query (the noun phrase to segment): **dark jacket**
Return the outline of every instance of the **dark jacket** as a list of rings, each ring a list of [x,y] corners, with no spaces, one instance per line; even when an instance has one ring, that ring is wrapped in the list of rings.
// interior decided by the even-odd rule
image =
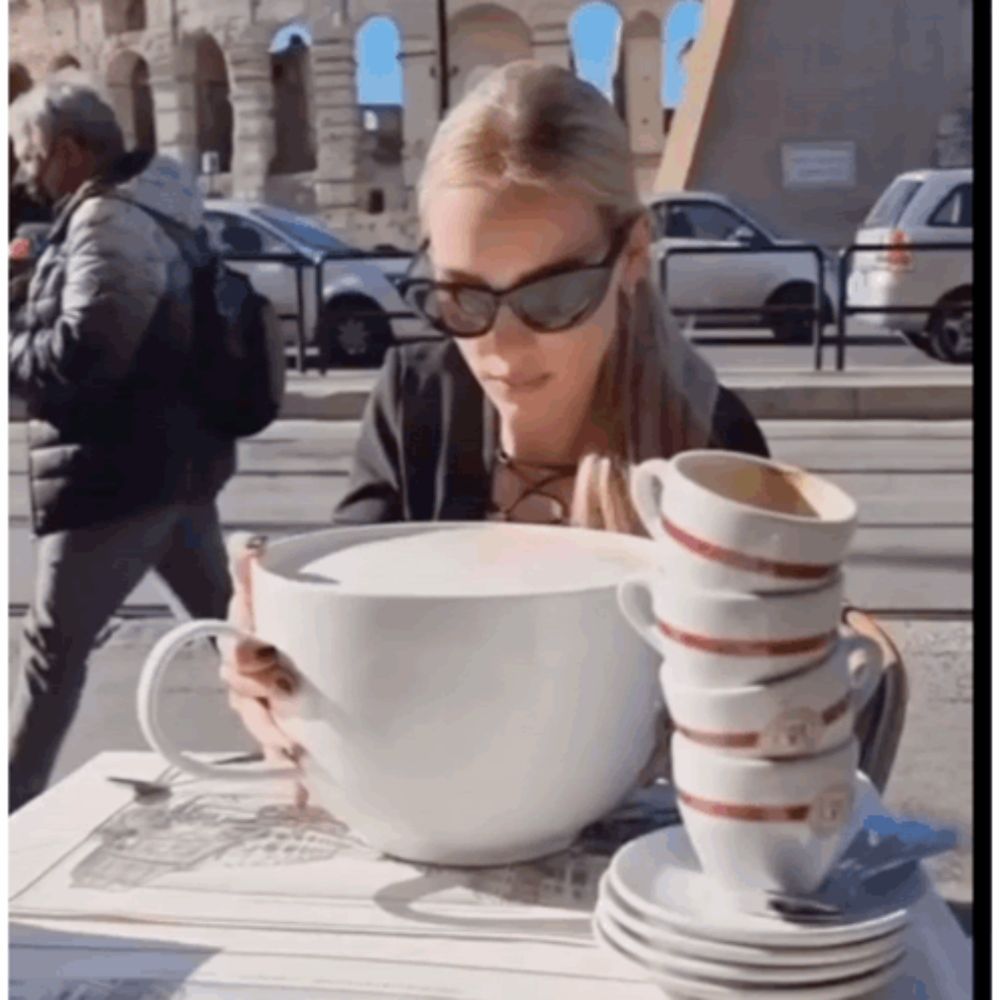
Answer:
[[[447,520],[482,520],[488,512],[496,441],[496,414],[454,344],[445,342],[404,346],[390,351],[365,411],[348,490],[333,514],[336,523],[355,524],[402,521]],[[767,445],[752,415],[734,394],[721,386],[714,416],[710,447],[768,456]]]
[[[192,330],[191,275],[175,244],[147,212],[114,196],[88,197],[96,185],[90,181],[60,206],[47,247],[34,270],[26,301],[10,331],[9,374],[11,392],[26,399],[29,416],[29,482],[34,530],[38,534],[97,525],[156,505],[212,500],[235,470],[235,444],[208,430],[186,388]],[[123,196],[158,209],[190,227],[201,225],[201,197],[175,161],[128,153],[109,176]]]

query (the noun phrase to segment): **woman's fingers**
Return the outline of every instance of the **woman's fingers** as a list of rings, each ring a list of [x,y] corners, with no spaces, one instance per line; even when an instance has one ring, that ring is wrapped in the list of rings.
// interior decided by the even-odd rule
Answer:
[[[264,761],[274,766],[287,767],[290,760],[289,754],[284,749],[272,746],[273,747],[264,747]],[[296,809],[303,809],[307,806],[309,797],[307,788],[303,782],[296,780],[293,787],[293,800]],[[293,763],[300,757],[300,751],[297,747],[292,751]]]
[[[245,532],[237,532],[229,536],[226,543],[234,591],[229,608],[229,620],[236,627],[251,634],[254,630],[254,622],[251,568],[254,562],[259,559],[266,549],[266,537],[259,535],[255,535]]]
[[[220,671],[221,680],[231,691],[243,697],[258,698],[279,701],[294,694],[297,687],[297,676],[281,664],[275,664],[264,670],[250,674],[235,670],[225,662]]]
[[[274,721],[265,701],[256,698],[243,696],[231,691],[228,697],[230,706],[238,715],[249,733],[263,748],[266,756],[275,754],[286,764],[297,757],[299,751],[294,741],[283,732]]]
[[[308,803],[308,791],[305,785],[300,782],[296,782],[294,789],[294,801],[296,809],[304,809]]]

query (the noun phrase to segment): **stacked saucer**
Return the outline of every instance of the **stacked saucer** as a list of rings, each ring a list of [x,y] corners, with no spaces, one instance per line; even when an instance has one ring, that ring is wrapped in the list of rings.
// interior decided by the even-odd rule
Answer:
[[[616,853],[602,881],[594,919],[594,935],[604,947],[659,986],[667,997],[701,1000],[721,1000],[783,997],[787,1000],[847,1000],[873,996],[897,976],[904,954],[908,911],[926,890],[926,879],[919,868],[910,870],[888,890],[854,892],[840,914],[820,922],[796,922],[759,911],[741,912],[741,901],[732,891],[703,873],[684,827],[676,827],[635,839]]]

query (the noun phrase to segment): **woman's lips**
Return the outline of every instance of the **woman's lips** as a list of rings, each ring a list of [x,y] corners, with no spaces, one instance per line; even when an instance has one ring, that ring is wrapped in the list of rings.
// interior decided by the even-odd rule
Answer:
[[[548,373],[532,376],[486,376],[486,380],[496,387],[500,392],[506,395],[513,395],[535,391],[547,383],[551,377]]]

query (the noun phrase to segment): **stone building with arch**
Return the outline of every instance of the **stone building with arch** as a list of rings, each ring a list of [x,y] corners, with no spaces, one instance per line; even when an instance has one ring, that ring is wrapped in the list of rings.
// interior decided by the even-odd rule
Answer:
[[[414,186],[440,114],[435,0],[62,0],[21,0],[10,7],[11,80],[40,79],[62,60],[72,60],[103,87],[120,115],[128,142],[174,155],[202,174],[208,190],[319,214],[360,246],[390,243],[412,247],[416,236]],[[760,168],[787,140],[840,138],[840,121],[850,124],[863,183],[847,200],[839,191],[829,226],[817,220],[810,235],[830,242],[847,237],[874,189],[906,167],[932,165],[936,128],[955,130],[954,81],[971,75],[971,31],[964,22],[972,0],[885,0],[878,5],[895,26],[879,35],[885,45],[908,37],[907,8],[919,12],[918,35],[940,35],[930,75],[908,74],[905,95],[896,82],[909,54],[840,44],[845,32],[830,31],[827,44],[803,20],[813,5],[789,0],[703,0],[704,24],[685,61],[691,80],[676,114],[663,107],[664,31],[681,0],[459,0],[448,0],[450,89],[453,102],[490,67],[527,56],[575,69],[570,23],[583,7],[612,7],[618,20],[610,98],[628,125],[638,185],[645,192],[666,187],[717,187],[780,223],[789,194]],[[370,105],[358,99],[358,36],[373,19],[387,19],[395,26],[402,81],[402,105]],[[810,72],[821,73],[827,91],[840,79],[845,100],[870,112],[836,117],[804,76],[800,28],[812,41]],[[907,162],[888,139],[904,99],[911,131],[928,133],[926,162]],[[842,8],[859,9],[850,29],[861,31],[870,0],[849,0],[826,8],[827,22]],[[962,155],[961,137],[950,140],[951,158]],[[821,196],[807,203],[818,211],[829,203]],[[903,144],[909,157],[921,146],[917,140]]]
[[[60,54],[69,53],[105,90],[120,117],[128,142],[175,155],[197,172],[212,171],[206,182],[214,192],[269,201],[321,215],[363,246],[385,241],[408,245],[415,237],[413,190],[440,108],[435,0],[271,0],[249,4],[232,0],[75,0],[59,5],[27,0],[10,11],[10,58],[36,80],[44,77]],[[454,101],[489,68],[514,58],[535,57],[569,67],[572,61],[568,22],[586,0],[449,0],[450,89]],[[651,185],[663,146],[659,38],[667,4],[650,0],[616,0],[623,22],[621,63],[638,67],[627,80],[626,111],[643,186]],[[373,17],[389,17],[398,31],[404,98],[402,107],[361,105],[357,98],[355,46],[358,31]]]

